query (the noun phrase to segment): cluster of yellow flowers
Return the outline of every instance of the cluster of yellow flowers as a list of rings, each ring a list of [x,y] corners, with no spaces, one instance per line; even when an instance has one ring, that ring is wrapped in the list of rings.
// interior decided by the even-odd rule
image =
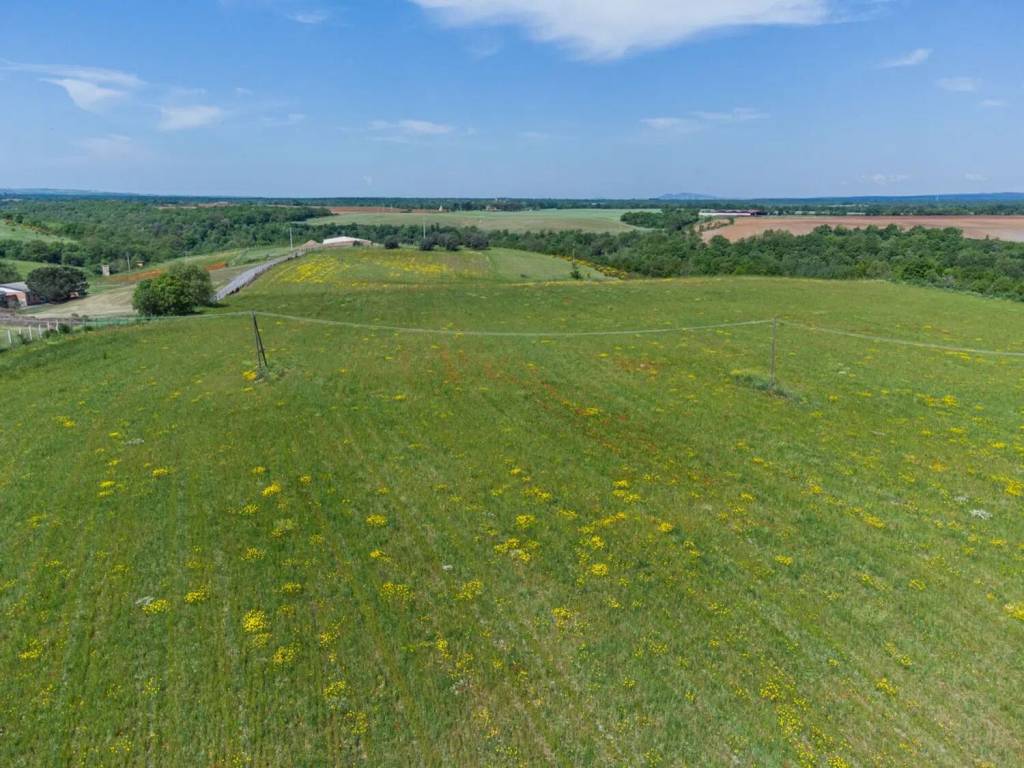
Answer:
[[[148,615],[154,615],[167,612],[170,608],[170,604],[168,600],[164,599],[157,599],[146,602],[142,607],[142,611]]]
[[[243,618],[242,625],[244,631],[250,634],[254,634],[264,632],[268,629],[269,625],[265,611],[254,609],[247,612]]]
[[[209,588],[205,585],[194,590],[187,592],[184,598],[185,602],[189,604],[196,604],[204,602],[209,598]]]

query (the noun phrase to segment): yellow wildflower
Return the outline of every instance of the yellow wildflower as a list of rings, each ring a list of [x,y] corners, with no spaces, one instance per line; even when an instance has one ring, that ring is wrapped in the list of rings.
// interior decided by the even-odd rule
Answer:
[[[165,599],[156,599],[145,603],[142,607],[143,612],[149,615],[154,615],[164,613],[168,611],[170,607],[169,601]]]
[[[242,625],[245,632],[250,634],[254,634],[266,631],[268,627],[268,623],[265,611],[255,609],[247,612],[243,618]]]

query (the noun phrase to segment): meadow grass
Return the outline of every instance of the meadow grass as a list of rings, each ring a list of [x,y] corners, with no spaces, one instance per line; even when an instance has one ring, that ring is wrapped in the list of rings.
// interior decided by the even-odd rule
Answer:
[[[31,227],[0,220],[0,240],[13,240],[25,242],[35,240],[40,240],[51,242],[70,239],[56,236],[37,231]]]
[[[437,224],[462,228],[474,226],[486,230],[506,230],[517,232],[550,230],[555,231],[581,230],[586,232],[617,233],[638,229],[622,222],[620,217],[628,211],[624,209],[550,209],[515,212],[484,211],[448,212],[405,212],[397,209],[393,212],[347,212],[309,220],[309,224],[350,224],[414,226]]]
[[[758,279],[518,283],[453,277],[448,253],[367,266],[379,282],[316,254],[277,269],[232,300],[229,306],[336,321],[443,329],[444,334],[398,333],[264,316],[260,321],[272,369],[262,377],[253,368],[251,320],[217,314],[73,336],[0,354],[6,417],[0,441],[0,765],[606,765],[1001,766],[1021,763],[1020,650],[1024,638],[1023,360],[893,346],[781,327],[779,334],[781,398],[749,385],[768,369],[768,326],[644,335],[559,337],[550,332],[664,328],[772,317],[937,343],[1024,350],[1024,319],[1017,304],[889,284]],[[452,331],[523,332],[524,336],[473,336]]]

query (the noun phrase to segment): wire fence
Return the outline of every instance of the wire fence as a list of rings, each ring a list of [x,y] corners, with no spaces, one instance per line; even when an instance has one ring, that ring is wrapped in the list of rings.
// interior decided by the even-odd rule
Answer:
[[[338,320],[256,310],[209,313],[182,317],[155,318],[138,316],[75,319],[75,327],[89,330],[141,324],[223,319],[252,316],[301,323],[368,331],[452,337],[475,337],[545,339],[564,339],[598,337],[621,337],[677,334],[771,325],[774,334],[779,327],[789,327],[812,333],[826,334],[891,345],[950,353],[1024,359],[1024,351],[1000,350],[944,344],[885,336],[776,318],[652,328],[587,330],[576,331],[556,330],[526,331],[435,328]],[[31,341],[58,330],[61,323],[53,319],[18,328],[4,327],[0,320],[0,347]]]

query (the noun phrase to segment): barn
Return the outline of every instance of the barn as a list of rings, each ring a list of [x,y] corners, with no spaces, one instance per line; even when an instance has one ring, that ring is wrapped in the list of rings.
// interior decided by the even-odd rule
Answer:
[[[15,283],[0,284],[0,309],[4,308],[11,309],[23,308],[35,304],[41,303],[36,295],[31,292],[25,282],[13,282]]]
[[[323,246],[329,248],[333,247],[337,248],[342,247],[353,247],[368,246],[372,245],[372,241],[365,239],[343,236],[331,238],[323,240]]]

